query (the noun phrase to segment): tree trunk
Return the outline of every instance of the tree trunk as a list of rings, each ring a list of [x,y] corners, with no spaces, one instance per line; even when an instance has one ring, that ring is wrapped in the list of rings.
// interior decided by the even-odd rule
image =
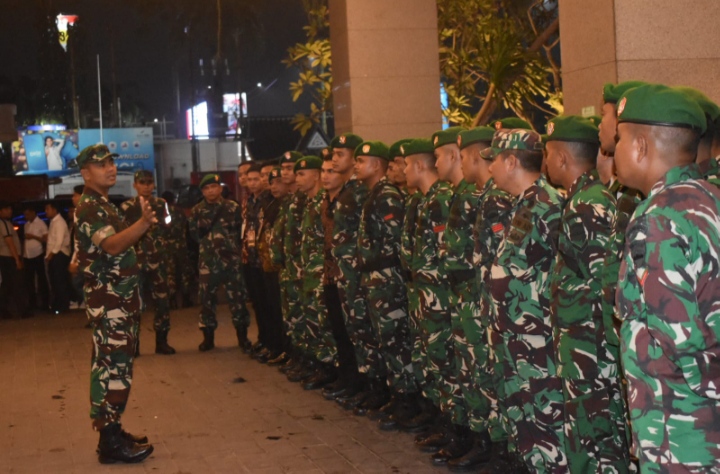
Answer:
[[[493,114],[497,107],[497,103],[494,94],[496,89],[494,84],[490,84],[490,86],[484,100],[483,105],[478,113],[475,117],[473,121],[473,127],[475,127],[486,124],[489,118]]]

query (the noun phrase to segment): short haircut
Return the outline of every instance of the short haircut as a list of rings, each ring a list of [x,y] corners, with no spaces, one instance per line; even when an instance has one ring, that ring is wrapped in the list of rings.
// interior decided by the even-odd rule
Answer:
[[[700,134],[696,131],[688,128],[675,127],[655,126],[652,133],[657,143],[658,147],[670,152],[674,151],[689,155],[696,156],[701,138]]]
[[[84,189],[84,185],[77,185],[73,187],[73,192],[77,194],[83,194]]]
[[[60,210],[57,203],[53,201],[50,201],[46,203],[46,206],[49,206],[55,210],[59,212]]]
[[[577,142],[564,142],[572,156],[577,160],[587,164],[591,164],[595,166],[597,162],[597,156],[599,149],[599,143]]]
[[[530,172],[540,172],[542,165],[543,155],[541,151],[527,150],[504,150],[502,153],[503,159],[513,154],[518,160],[523,169]]]
[[[36,211],[33,206],[29,203],[24,203],[23,207],[23,211],[31,211],[34,213],[36,213]]]
[[[437,160],[434,154],[426,153],[417,153],[419,154],[410,155],[406,157],[406,159],[410,157],[415,158],[419,158],[421,162],[422,161],[428,166],[432,168],[436,168],[436,162]]]
[[[259,163],[253,163],[248,170],[248,173],[255,172],[260,174],[263,167],[263,165]]]
[[[253,163],[249,162],[243,162],[238,165],[238,169],[242,167],[247,165],[248,166],[252,166]]]

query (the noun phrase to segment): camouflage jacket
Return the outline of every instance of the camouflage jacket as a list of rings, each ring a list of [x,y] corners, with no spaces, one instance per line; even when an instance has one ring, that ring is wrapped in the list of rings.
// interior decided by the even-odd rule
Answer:
[[[211,204],[204,200],[193,208],[189,220],[189,231],[192,238],[199,243],[199,260],[201,266],[212,268],[225,268],[228,264],[236,270],[240,263],[241,249],[241,243],[240,232],[242,227],[240,206],[236,202],[222,198],[219,202]]]
[[[419,209],[414,243],[413,258],[413,282],[436,286],[444,286],[448,284],[448,276],[440,266],[439,251],[445,231],[450,209],[450,204],[453,194],[451,185],[447,182],[438,180],[429,189]]]
[[[421,192],[417,191],[415,193],[406,197],[405,204],[405,210],[401,235],[400,250],[399,256],[404,270],[409,274],[416,267],[413,262],[413,258],[415,235],[419,211],[420,207],[423,203],[424,197]]]
[[[301,227],[302,240],[301,241],[301,261],[302,275],[303,279],[306,283],[313,282],[314,286],[320,286],[323,280],[324,266],[324,231],[321,213],[321,207],[325,193],[323,189],[312,198],[307,199],[307,205],[303,217]]]
[[[488,279],[493,308],[493,324],[496,331],[528,335],[541,335],[549,339],[552,335],[550,323],[550,298],[549,275],[553,268],[557,251],[557,244],[563,203],[559,193],[541,175],[532,185],[519,196],[513,209],[511,222],[502,239],[489,275]]]
[[[474,243],[473,256],[473,264],[476,268],[477,280],[482,286],[480,290],[484,290],[486,279],[501,241],[510,222],[515,201],[514,196],[496,187],[492,178],[484,186],[479,197],[477,217],[473,227],[473,239]]]
[[[332,254],[332,241],[334,225],[334,211],[337,197],[332,201],[327,192],[322,192],[323,196],[320,210],[323,229],[323,252],[324,254],[323,285],[329,285],[337,283],[337,279],[340,274],[336,261]]]
[[[358,267],[363,272],[378,271],[385,268],[400,267],[399,255],[402,226],[402,220],[404,213],[404,203],[399,188],[383,177],[371,190],[363,206],[358,234]]]
[[[168,239],[167,240],[168,250],[171,252],[175,252],[186,251],[187,245],[187,218],[183,210],[174,205],[169,206],[171,218],[172,219],[167,232]]]
[[[287,271],[285,266],[284,247],[284,239],[289,207],[294,197],[293,195],[288,194],[281,199],[279,206],[278,213],[272,228],[272,236],[269,247],[269,253],[273,266],[281,267],[279,276],[281,281],[287,281]]]
[[[272,196],[269,191],[265,190],[257,196],[251,195],[248,198],[245,209],[242,230],[242,262],[253,267],[261,267],[260,259],[258,254],[257,245],[259,231],[262,224],[263,211],[272,198]]]
[[[712,184],[720,187],[720,155],[710,159],[698,165],[702,174],[703,178]]]
[[[158,223],[152,225],[135,245],[136,252],[139,263],[159,263],[164,259],[168,248],[168,242],[169,226],[165,225],[164,222],[166,200],[152,196],[149,200],[150,205],[157,217]],[[122,203],[121,208],[125,220],[129,226],[133,224],[143,217],[138,195]]]
[[[108,317],[113,318],[128,316],[139,313],[142,306],[138,289],[139,279],[139,268],[134,246],[116,256],[110,254],[101,249],[101,244],[103,240],[126,229],[127,225],[120,210],[113,205],[107,198],[86,186],[75,212],[75,222],[77,230],[78,248],[78,265],[84,276],[84,292],[88,316],[92,318]]]
[[[479,194],[474,183],[468,183],[463,179],[454,190],[443,240],[439,250],[439,260],[442,267],[442,272],[450,276],[451,281],[459,280],[465,281],[475,277],[475,273],[473,261],[473,252],[475,244],[472,237],[473,226],[477,219]],[[460,277],[454,276],[464,274],[465,276]]]
[[[297,281],[302,279],[301,247],[302,243],[302,221],[307,203],[307,196],[303,193],[298,191],[294,194],[293,198],[288,207],[285,223],[285,230],[283,240],[283,252],[287,277],[291,281]]]
[[[607,353],[607,344],[604,337],[607,332],[603,322],[601,280],[606,251],[615,217],[615,199],[600,180],[596,169],[579,176],[568,191],[568,198],[563,212],[555,267],[550,277],[553,336],[558,365],[558,375],[565,378],[578,379],[617,376],[617,358]]]
[[[720,189],[702,180],[696,165],[671,169],[651,190],[646,200],[639,204],[628,226],[625,250],[619,277],[617,297],[619,316],[623,321],[621,329],[622,359],[628,382],[628,397],[635,450],[643,472],[720,472],[720,330],[720,255]]]
[[[281,266],[274,263],[271,257],[271,247],[273,243],[274,224],[278,218],[279,213],[281,209],[282,201],[272,197],[261,211],[260,220],[261,224],[258,230],[257,249],[258,254],[263,271],[268,273],[280,271]]]
[[[358,230],[360,226],[360,218],[363,204],[366,200],[368,193],[368,188],[354,177],[345,183],[337,198],[334,211],[333,242],[332,252],[338,266],[341,279],[348,280],[357,278]]]

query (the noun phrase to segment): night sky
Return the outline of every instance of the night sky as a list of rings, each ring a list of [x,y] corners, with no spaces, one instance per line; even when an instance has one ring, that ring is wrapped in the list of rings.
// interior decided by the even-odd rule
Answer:
[[[39,27],[44,12],[78,14],[85,30],[85,43],[81,49],[87,63],[94,63],[96,54],[100,54],[103,86],[110,88],[110,46],[114,35],[116,75],[120,98],[124,102],[138,104],[149,120],[166,115],[171,118],[176,112],[179,91],[181,111],[188,106],[190,99],[189,63],[192,57],[195,90],[202,91],[208,82],[209,68],[205,68],[206,77],[200,77],[198,60],[201,56],[207,64],[216,51],[216,2],[211,0],[23,0],[0,0],[0,76],[15,82],[24,76],[37,79],[44,71],[37,57],[37,50],[41,42]],[[222,16],[228,39],[224,49],[231,65],[231,75],[223,78],[225,92],[241,90],[248,92],[249,114],[259,116],[292,115],[301,110],[304,104],[294,104],[287,89],[288,83],[297,74],[280,63],[288,47],[304,39],[302,27],[306,21],[300,0],[222,0],[229,10],[242,3],[240,15],[237,10]],[[183,24],[191,23],[191,49],[183,32]],[[68,57],[59,46],[54,54]],[[243,20],[240,16],[251,16],[253,20]],[[81,101],[85,91],[79,90]],[[195,18],[194,23],[185,18]]]

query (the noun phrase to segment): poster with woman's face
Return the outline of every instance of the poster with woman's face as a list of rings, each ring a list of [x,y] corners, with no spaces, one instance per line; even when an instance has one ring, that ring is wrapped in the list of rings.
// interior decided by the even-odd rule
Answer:
[[[27,130],[20,132],[20,141],[23,146],[26,164],[24,168],[16,168],[16,173],[21,172],[35,173],[42,172],[65,172],[59,174],[65,174],[69,171],[77,171],[77,165],[75,160],[79,153],[78,140],[78,134],[76,130],[51,131],[41,130]]]

